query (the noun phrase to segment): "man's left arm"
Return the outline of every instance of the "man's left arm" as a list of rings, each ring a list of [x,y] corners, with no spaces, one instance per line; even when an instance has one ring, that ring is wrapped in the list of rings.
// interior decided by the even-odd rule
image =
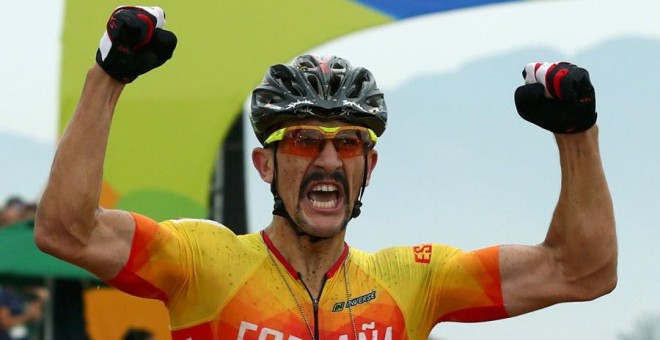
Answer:
[[[560,197],[544,242],[536,246],[519,246],[509,245],[500,247],[500,268],[504,303],[509,316],[518,315],[561,302],[591,300],[608,293],[616,287],[617,275],[617,246],[613,208],[609,191],[600,158],[598,143],[598,127],[594,127],[579,134],[557,134],[556,138],[559,150],[562,173],[562,180]]]
[[[560,196],[545,239],[541,244],[534,246],[505,245],[500,247],[500,272],[504,305],[509,316],[515,316],[562,302],[591,300],[606,294],[615,288],[617,280],[617,244],[613,206],[601,160],[598,142],[598,128],[595,124],[595,96],[587,71],[570,64],[546,64],[529,64],[524,73],[527,85],[520,87],[516,93],[516,105],[521,116],[531,122],[555,133],[561,165],[561,187]],[[537,72],[542,71],[542,78]]]

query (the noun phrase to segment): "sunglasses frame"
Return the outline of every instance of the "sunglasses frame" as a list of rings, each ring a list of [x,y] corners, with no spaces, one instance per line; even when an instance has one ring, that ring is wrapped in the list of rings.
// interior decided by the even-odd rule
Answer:
[[[320,131],[323,135],[325,140],[333,140],[341,131],[350,130],[356,130],[366,132],[372,144],[367,147],[367,149],[373,149],[377,142],[377,136],[374,131],[368,128],[360,126],[346,126],[330,127],[314,125],[296,125],[298,126],[293,126],[281,128],[271,133],[265,141],[263,146],[267,146],[275,142],[282,141],[286,136],[287,132],[294,130],[313,130]],[[308,155],[304,152],[299,153],[292,153],[304,156]],[[338,148],[337,150],[341,155],[341,152]],[[335,146],[337,148],[336,143]]]

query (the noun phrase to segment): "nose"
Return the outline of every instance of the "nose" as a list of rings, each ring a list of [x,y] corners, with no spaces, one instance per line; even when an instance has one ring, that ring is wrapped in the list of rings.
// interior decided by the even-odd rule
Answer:
[[[330,140],[325,140],[321,146],[321,149],[318,157],[314,161],[315,165],[323,168],[328,171],[333,171],[342,167],[343,164],[339,154],[336,149],[333,142]]]

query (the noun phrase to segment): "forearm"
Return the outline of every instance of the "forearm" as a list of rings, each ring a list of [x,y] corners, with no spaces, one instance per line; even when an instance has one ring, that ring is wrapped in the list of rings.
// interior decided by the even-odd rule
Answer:
[[[598,145],[598,129],[596,125],[591,130],[576,134],[557,134],[556,139],[559,150],[562,175],[561,194],[544,244],[551,248],[560,266],[560,272],[568,282],[584,284],[588,290],[595,286],[612,287],[616,280],[617,247],[613,206],[602,165]]]
[[[104,159],[113,112],[124,85],[111,78],[99,66],[95,65],[89,70],[78,106],[60,142],[52,167],[49,180],[39,205],[36,223],[37,242],[42,245],[54,244],[61,248],[61,242],[67,242],[74,250],[77,246],[84,245],[92,230],[101,190]]]

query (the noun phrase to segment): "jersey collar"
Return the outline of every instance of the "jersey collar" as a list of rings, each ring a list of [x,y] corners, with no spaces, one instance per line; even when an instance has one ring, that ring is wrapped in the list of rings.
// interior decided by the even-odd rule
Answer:
[[[268,249],[285,268],[296,280],[300,280],[300,273],[295,270],[286,260],[283,256],[274,245],[268,235],[262,229],[261,234],[262,238]],[[349,248],[346,242],[344,242],[344,248],[340,257],[326,273],[326,279],[331,279],[339,269],[347,257],[349,252]]]

